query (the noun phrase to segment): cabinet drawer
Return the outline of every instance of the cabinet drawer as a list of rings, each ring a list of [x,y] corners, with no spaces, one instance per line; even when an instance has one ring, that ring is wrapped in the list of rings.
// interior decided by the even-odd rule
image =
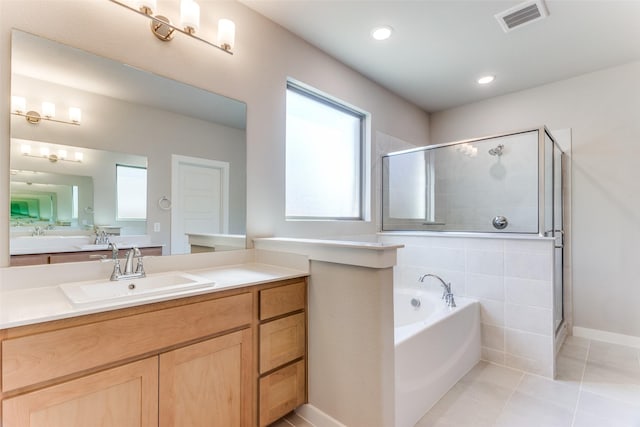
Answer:
[[[292,284],[264,290],[260,291],[260,320],[264,320],[295,311],[305,309],[306,281]]]
[[[305,371],[305,360],[300,361],[276,371],[260,379],[259,385],[260,409],[259,426],[263,427],[280,418],[297,407],[306,402]]]
[[[246,293],[238,295],[114,319],[2,341],[2,388],[4,392],[134,357],[155,352],[168,347],[250,324],[252,316],[252,294]]]
[[[304,356],[306,348],[306,336],[305,313],[301,313],[283,318],[260,325],[260,372],[261,374],[285,364],[297,358]]]

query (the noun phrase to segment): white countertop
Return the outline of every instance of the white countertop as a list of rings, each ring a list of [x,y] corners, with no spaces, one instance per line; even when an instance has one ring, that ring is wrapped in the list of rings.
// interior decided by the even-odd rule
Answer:
[[[39,248],[29,248],[11,249],[10,255],[20,255],[62,253],[89,252],[100,251],[107,250],[107,245],[95,245],[95,247],[87,247],[92,245],[86,245],[86,247],[79,246],[69,247],[44,246]],[[165,245],[158,243],[144,243],[142,244],[122,244],[118,245],[118,249],[129,249],[135,246],[141,249],[153,247],[162,247]]]
[[[19,236],[10,238],[10,255],[38,254],[55,253],[84,252],[103,250],[107,249],[108,244],[98,245],[92,244],[94,240],[92,236],[84,235],[47,235],[43,236]],[[164,246],[160,243],[152,243],[149,235],[128,235],[126,236],[111,236],[110,240],[117,245],[119,249],[128,249],[134,246],[139,248],[156,247]]]
[[[215,282],[215,286],[211,288],[184,291],[167,295],[142,295],[123,301],[116,301],[87,304],[80,307],[72,305],[58,285],[21,289],[0,291],[0,329],[8,328],[73,317],[158,302],[211,293],[281,280],[306,276],[307,271],[260,263],[247,263],[235,265],[228,265],[216,267],[185,270],[184,271]]]
[[[396,264],[397,254],[397,249],[403,248],[404,244],[392,244],[377,242],[325,239],[291,238],[275,237],[273,238],[258,238],[253,240],[255,249],[259,249],[301,254],[306,256],[311,260],[343,264],[379,269],[386,268],[391,268]]]

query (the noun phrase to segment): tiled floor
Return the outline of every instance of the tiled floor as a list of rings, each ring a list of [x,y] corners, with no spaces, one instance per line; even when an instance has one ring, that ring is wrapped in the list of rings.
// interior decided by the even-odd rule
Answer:
[[[640,349],[631,348],[573,337],[568,337],[558,357],[557,377],[556,381],[483,362],[477,365],[446,394],[418,423],[417,427],[640,427]],[[314,427],[292,413],[286,420],[276,423],[271,427]]]
[[[312,424],[300,417],[294,413],[291,413],[282,419],[270,425],[269,427],[314,427]]]

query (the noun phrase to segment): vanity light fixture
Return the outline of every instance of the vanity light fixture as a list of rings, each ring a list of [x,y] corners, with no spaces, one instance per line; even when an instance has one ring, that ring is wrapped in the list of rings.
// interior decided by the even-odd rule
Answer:
[[[77,107],[71,107],[69,110],[69,116],[70,120],[55,119],[56,111],[55,104],[51,102],[42,102],[42,114],[32,110],[27,111],[25,98],[18,96],[12,96],[11,101],[11,114],[25,117],[28,123],[36,125],[43,120],[74,125],[80,125],[81,119],[81,109]]]
[[[133,0],[134,7],[117,0],[109,0],[112,2],[136,13],[145,16],[151,20],[150,25],[152,33],[158,38],[163,41],[168,41],[172,40],[176,32],[184,34],[232,55],[235,39],[235,24],[231,21],[227,19],[220,19],[218,22],[218,39],[216,44],[196,35],[200,28],[200,6],[193,0],[181,0],[180,9],[180,22],[181,28],[173,24],[169,18],[160,14],[154,15],[157,4],[157,0]]]
[[[59,149],[54,153],[52,153],[49,147],[45,146],[40,147],[39,155],[32,154],[32,149],[30,145],[26,144],[22,144],[20,148],[21,154],[28,157],[46,159],[53,163],[60,161],[79,163],[83,162],[83,153],[78,151],[74,153],[74,157],[70,159],[67,149]]]

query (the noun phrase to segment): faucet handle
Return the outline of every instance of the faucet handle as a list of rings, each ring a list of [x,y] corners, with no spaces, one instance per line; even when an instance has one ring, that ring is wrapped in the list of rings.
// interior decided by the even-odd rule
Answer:
[[[118,252],[119,252],[116,244],[112,242],[109,242],[108,245],[107,249],[110,249],[112,252],[112,258],[114,261],[118,259]]]
[[[139,256],[138,254],[137,258],[138,258],[136,269],[136,274],[138,274],[142,277],[145,277],[146,275],[145,270],[144,272],[143,257],[138,251]]]
[[[122,274],[119,259],[118,261],[117,256],[116,254],[116,258],[113,259],[114,265],[114,266],[110,279],[111,281],[115,281],[119,280],[119,279]]]

